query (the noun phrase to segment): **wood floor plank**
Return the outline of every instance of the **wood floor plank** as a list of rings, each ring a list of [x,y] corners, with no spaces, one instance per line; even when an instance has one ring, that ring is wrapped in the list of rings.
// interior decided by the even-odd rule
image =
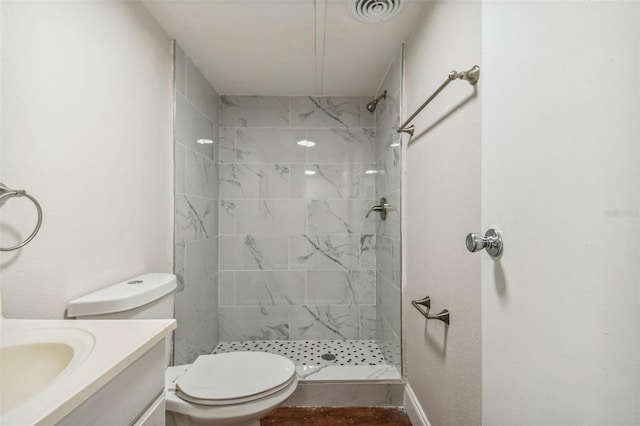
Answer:
[[[280,407],[261,421],[261,426],[412,426],[410,421],[404,410],[396,408],[376,407]]]

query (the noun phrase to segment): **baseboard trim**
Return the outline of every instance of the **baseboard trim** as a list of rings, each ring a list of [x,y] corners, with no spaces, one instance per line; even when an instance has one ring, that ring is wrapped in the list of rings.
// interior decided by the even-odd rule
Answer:
[[[406,411],[411,421],[413,426],[431,426],[431,425],[427,417],[409,383],[408,382],[405,386],[403,401]]]

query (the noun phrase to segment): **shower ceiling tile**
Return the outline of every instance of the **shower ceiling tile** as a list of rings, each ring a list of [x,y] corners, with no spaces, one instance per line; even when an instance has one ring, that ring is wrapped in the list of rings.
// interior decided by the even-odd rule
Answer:
[[[404,41],[420,17],[426,1],[408,1],[396,17],[384,23],[368,24],[353,19],[347,11],[346,1],[329,1],[316,12],[316,2],[312,0],[281,1],[271,0],[160,1],[156,0],[143,0],[144,5],[170,36],[177,40],[205,76],[220,93],[259,95],[305,95],[311,93],[318,95],[372,96],[398,47]],[[325,54],[316,56],[317,51]]]

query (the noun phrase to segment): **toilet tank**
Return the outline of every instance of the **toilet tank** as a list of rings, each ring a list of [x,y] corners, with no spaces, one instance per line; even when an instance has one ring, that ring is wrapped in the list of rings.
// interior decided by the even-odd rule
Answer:
[[[176,275],[165,273],[147,273],[112,285],[69,302],[67,316],[72,318],[89,320],[112,319],[174,319],[174,292],[177,287]],[[166,364],[170,365],[173,344],[172,339],[167,336],[165,349],[166,357]]]
[[[68,317],[80,319],[169,319],[174,318],[174,291],[178,285],[175,275],[166,273],[147,273],[109,286],[69,302],[67,313]]]

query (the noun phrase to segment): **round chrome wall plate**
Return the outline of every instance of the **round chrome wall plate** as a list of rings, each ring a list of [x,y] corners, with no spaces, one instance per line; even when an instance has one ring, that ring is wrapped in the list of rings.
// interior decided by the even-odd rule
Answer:
[[[485,233],[485,237],[488,241],[486,248],[487,253],[493,257],[498,257],[502,254],[503,248],[503,242],[501,233],[497,230],[492,228]]]

